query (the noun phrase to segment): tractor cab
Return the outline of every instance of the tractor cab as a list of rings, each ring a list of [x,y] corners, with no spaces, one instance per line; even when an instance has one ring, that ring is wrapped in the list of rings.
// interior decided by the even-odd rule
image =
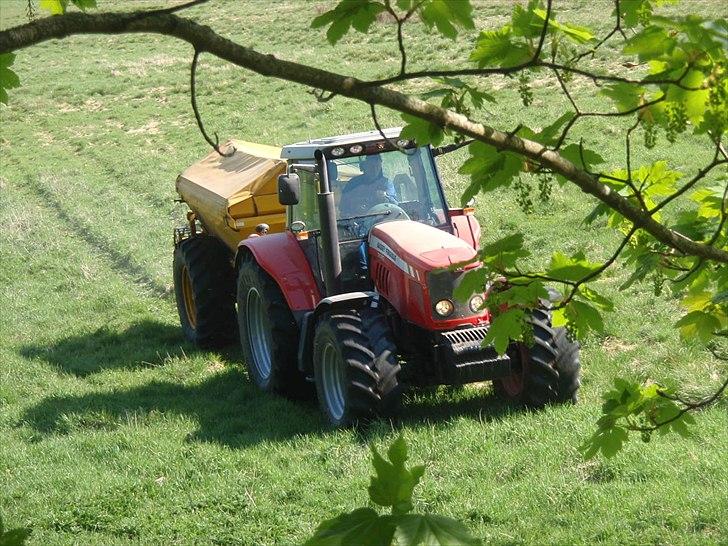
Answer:
[[[289,191],[298,195],[288,207],[287,219],[289,228],[298,235],[312,269],[321,272],[322,292],[333,293],[325,287],[324,265],[321,259],[325,253],[326,230],[322,230],[322,211],[325,223],[328,213],[325,200],[320,199],[324,177],[333,201],[333,214],[341,267],[336,292],[373,289],[372,280],[368,272],[367,240],[372,228],[377,224],[399,220],[410,220],[452,232],[449,212],[430,146],[417,148],[412,141],[399,139],[399,127],[382,132],[374,131],[308,141],[283,147],[281,157],[288,159],[288,176],[284,178],[283,192]]]

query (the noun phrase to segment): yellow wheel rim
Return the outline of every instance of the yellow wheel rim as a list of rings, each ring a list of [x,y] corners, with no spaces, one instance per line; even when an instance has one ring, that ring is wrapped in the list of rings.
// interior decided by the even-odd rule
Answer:
[[[196,319],[197,315],[196,308],[192,286],[191,278],[190,278],[188,269],[185,265],[182,270],[182,290],[186,314],[189,323],[192,328],[196,328]]]

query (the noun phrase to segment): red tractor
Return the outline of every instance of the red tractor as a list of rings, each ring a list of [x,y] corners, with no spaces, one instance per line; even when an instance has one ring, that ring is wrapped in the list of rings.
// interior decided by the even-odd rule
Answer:
[[[482,343],[491,320],[482,293],[473,294],[468,301],[459,301],[452,296],[466,271],[480,266],[476,261],[454,271],[450,266],[475,259],[481,234],[473,209],[448,207],[433,157],[444,151],[400,140],[398,128],[384,132],[369,132],[314,140],[277,149],[234,141],[228,144],[229,158],[212,154],[178,177],[178,191],[190,206],[189,225],[176,231],[175,284],[181,321],[188,338],[202,345],[226,342],[238,332],[250,378],[262,390],[297,397],[315,387],[321,408],[333,426],[347,426],[361,419],[394,413],[400,403],[403,387],[493,381],[497,392],[508,398],[537,408],[549,402],[575,401],[579,384],[579,349],[563,329],[551,327],[548,303],[532,311],[533,346],[514,342],[504,356]],[[249,236],[261,221],[271,226],[269,234]]]

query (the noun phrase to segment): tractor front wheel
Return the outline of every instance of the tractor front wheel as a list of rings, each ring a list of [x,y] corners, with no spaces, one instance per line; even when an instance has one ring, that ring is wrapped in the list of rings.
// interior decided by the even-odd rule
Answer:
[[[238,307],[238,324],[241,344],[250,378],[263,391],[283,394],[292,398],[304,398],[312,393],[312,388],[298,368],[297,363],[297,354],[299,335],[298,326],[278,285],[258,264],[252,254],[247,254],[242,258],[238,273],[237,301]]]
[[[175,247],[173,261],[173,276],[176,302],[182,328],[186,337],[197,346],[205,348],[223,346],[234,341],[236,336],[235,323],[235,282],[230,253],[225,245],[213,236],[198,235],[184,240]]]
[[[509,351],[512,359],[520,364],[520,368],[510,376],[494,381],[495,392],[504,398],[538,409],[551,402],[576,402],[580,381],[579,345],[570,339],[565,328],[552,328],[549,311],[542,309],[535,310],[530,321],[533,327],[533,345],[529,347],[522,343],[514,344]]]
[[[397,375],[400,369],[396,356],[396,348],[384,315],[374,309],[365,308],[326,313],[318,320],[314,342],[314,371],[317,394],[321,409],[334,427],[345,427],[379,416],[391,416],[398,410],[401,398],[401,389]]]

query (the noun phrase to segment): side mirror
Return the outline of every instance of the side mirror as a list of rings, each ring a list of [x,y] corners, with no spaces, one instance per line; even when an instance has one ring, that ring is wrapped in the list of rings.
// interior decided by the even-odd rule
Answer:
[[[298,174],[294,173],[283,174],[278,177],[278,195],[280,204],[285,205],[294,205],[299,203],[300,197],[300,180]]]

